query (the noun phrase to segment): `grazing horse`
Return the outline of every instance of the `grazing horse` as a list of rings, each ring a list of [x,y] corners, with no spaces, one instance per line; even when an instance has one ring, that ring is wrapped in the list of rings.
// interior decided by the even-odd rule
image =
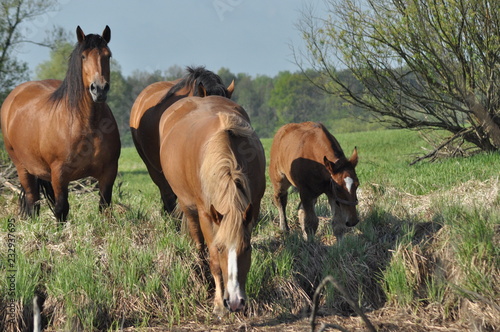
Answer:
[[[160,122],[160,155],[162,168],[166,178],[177,198],[191,237],[202,253],[208,247],[210,269],[216,285],[214,304],[214,314],[223,315],[225,307],[232,311],[242,310],[245,306],[246,296],[245,289],[246,277],[250,267],[251,255],[250,237],[252,229],[259,216],[260,202],[265,190],[265,157],[262,145],[251,126],[247,114],[240,106],[228,99],[219,96],[187,97],[173,104],[168,113],[164,113]]]
[[[39,212],[40,188],[44,189],[50,202],[54,205],[53,210],[58,221],[65,221],[69,210],[68,197],[68,185],[70,181],[89,176],[95,177],[99,181],[100,201],[100,210],[109,205],[112,197],[112,188],[116,177],[121,146],[117,124],[110,109],[105,102],[110,85],[110,62],[111,52],[108,46],[111,34],[107,25],[101,36],[93,34],[85,35],[81,28],[77,27],[76,31],[78,42],[70,57],[66,76],[63,81],[53,80],[33,81],[24,83],[15,88],[4,101],[1,110],[1,127],[7,152],[15,165],[23,191],[20,201],[21,213],[30,216]]]
[[[305,239],[313,237],[318,227],[318,219],[314,210],[317,197],[323,193],[327,195],[332,212],[332,220],[334,233],[339,239],[345,231],[345,226],[355,226],[358,222],[356,207],[358,203],[356,192],[359,182],[355,170],[358,160],[357,149],[355,148],[350,159],[346,159],[345,155],[338,142],[321,123],[309,122],[287,124],[280,128],[273,139],[270,157],[269,174],[274,190],[274,202],[279,211],[280,229],[286,233],[289,229],[286,218],[287,190],[292,184],[298,189],[300,197],[299,220]]]
[[[218,95],[230,98],[234,88],[234,80],[227,89],[223,84],[219,76],[201,67],[193,68],[187,67],[188,75],[182,79],[174,81],[167,81],[157,82],[150,85],[143,90],[136,99],[132,107],[130,117],[130,126],[133,140],[139,154],[146,165],[151,178],[160,190],[161,196],[165,211],[171,213],[176,205],[176,198],[171,189],[163,174],[160,162],[159,149],[160,145],[158,128],[161,116],[173,103],[180,99],[190,96],[198,96],[203,97],[209,95]]]

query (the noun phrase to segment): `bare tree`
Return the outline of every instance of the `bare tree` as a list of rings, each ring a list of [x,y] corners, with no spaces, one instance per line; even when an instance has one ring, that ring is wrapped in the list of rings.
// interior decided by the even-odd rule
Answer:
[[[55,7],[56,3],[55,0],[2,0],[0,4],[0,104],[10,90],[17,84],[28,79],[28,65],[18,60],[13,56],[13,52],[20,44],[28,42],[35,43],[34,41],[27,39],[21,30],[22,24],[30,21],[37,17],[46,13]]]
[[[349,102],[372,112],[379,120],[399,128],[424,129],[442,129],[452,133],[449,142],[459,138],[471,143],[484,151],[500,151],[500,8],[496,0],[326,0],[327,13],[318,18],[312,9],[305,11],[298,26],[307,44],[307,51],[301,52],[295,51],[295,59],[301,68],[313,67],[320,75],[310,80],[326,92],[340,96]],[[346,71],[351,72],[357,82],[345,80],[346,75],[340,75]]]

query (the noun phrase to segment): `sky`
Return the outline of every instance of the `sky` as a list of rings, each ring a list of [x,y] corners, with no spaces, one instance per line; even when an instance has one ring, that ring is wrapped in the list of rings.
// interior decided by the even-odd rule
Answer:
[[[101,34],[107,24],[111,29],[111,40],[109,44],[113,57],[121,66],[122,74],[128,76],[135,70],[147,71],[164,70],[176,64],[181,67],[203,65],[208,69],[217,72],[222,66],[234,73],[243,73],[253,76],[261,75],[274,76],[281,71],[297,72],[298,68],[293,61],[291,46],[303,48],[304,43],[296,26],[306,5],[317,0],[121,0],[60,0],[56,10],[45,14],[26,24],[22,28],[27,38],[36,42],[42,42],[52,30],[54,26],[59,26],[72,33],[76,41],[75,28],[79,25],[86,34],[93,33]],[[32,70],[40,63],[49,59],[49,49],[31,44],[23,44],[17,51],[17,56],[22,60],[27,62]]]

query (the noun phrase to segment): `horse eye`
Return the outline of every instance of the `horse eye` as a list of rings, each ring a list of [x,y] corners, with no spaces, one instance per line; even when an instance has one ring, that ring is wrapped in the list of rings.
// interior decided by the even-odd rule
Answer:
[[[85,60],[86,58],[86,57],[83,53],[82,55],[82,60]]]

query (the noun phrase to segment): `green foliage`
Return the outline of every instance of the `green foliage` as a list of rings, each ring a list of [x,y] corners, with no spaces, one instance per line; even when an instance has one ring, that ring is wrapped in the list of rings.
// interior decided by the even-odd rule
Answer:
[[[299,25],[309,50],[300,59],[314,69],[311,74],[305,73],[314,81],[325,91],[369,112],[380,120],[398,128],[431,128],[437,130],[447,130],[458,138],[462,138],[484,151],[500,150],[500,124],[497,120],[499,113],[499,67],[500,59],[497,55],[500,44],[500,14],[496,0],[416,1],[378,0],[368,2],[329,0],[326,4],[326,13],[317,16],[313,11],[305,13]],[[357,82],[346,80],[346,68]]]
[[[454,250],[454,255],[462,274],[461,286],[459,292],[465,291],[464,295],[469,297],[471,292],[477,294],[481,294],[490,298],[495,298],[498,294],[495,293],[495,280],[490,277],[498,272],[499,265],[500,249],[496,243],[495,238],[500,222],[500,216],[491,210],[474,207],[468,209],[464,209],[458,206],[449,206],[444,209],[443,214],[443,218],[450,231],[450,244]]]
[[[40,63],[35,70],[37,80],[52,79],[62,80],[65,78],[67,69],[68,61],[71,53],[74,47],[74,45],[69,42],[64,42],[62,41],[57,43],[50,51],[50,60]]]
[[[13,52],[21,43],[26,42],[20,32],[20,28],[23,24],[33,20],[52,8],[57,3],[53,0],[44,1],[38,0],[3,0],[0,9],[0,105],[11,90],[16,86],[29,78],[27,63],[20,61],[13,56]]]

